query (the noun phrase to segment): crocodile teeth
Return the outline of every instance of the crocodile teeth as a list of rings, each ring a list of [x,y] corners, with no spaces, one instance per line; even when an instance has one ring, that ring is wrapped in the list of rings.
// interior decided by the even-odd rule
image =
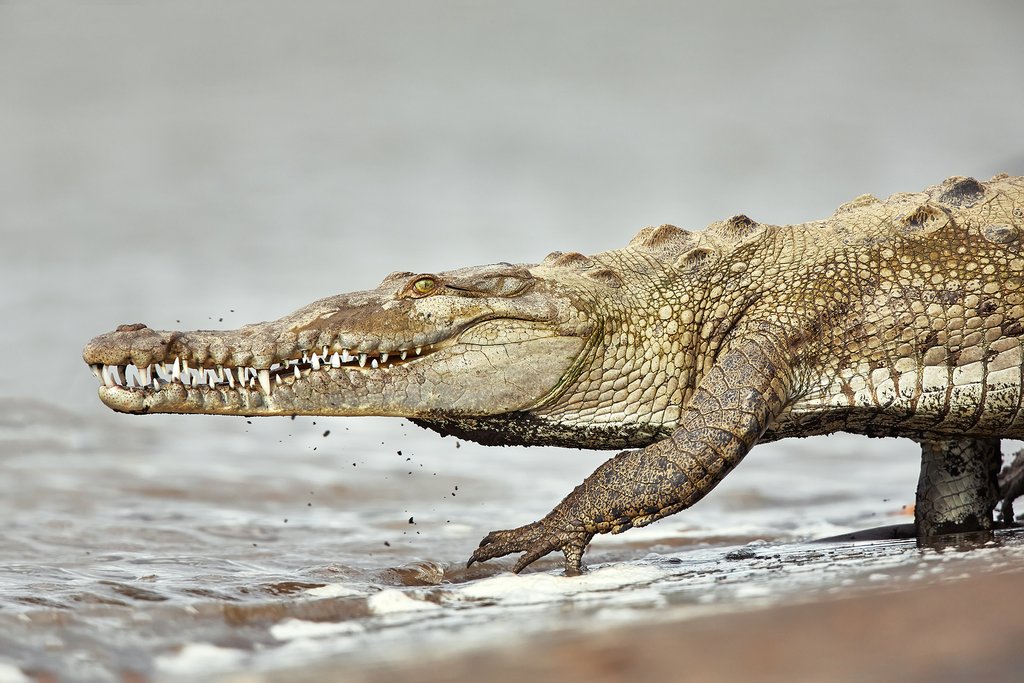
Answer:
[[[227,367],[220,365],[205,367],[178,356],[171,362],[158,362],[144,366],[128,363],[121,365],[91,364],[90,370],[104,388],[122,387],[126,390],[158,391],[169,384],[176,383],[193,390],[231,389],[254,390],[258,387],[267,395],[271,395],[275,386],[309,377],[314,372],[328,368],[341,368],[346,365],[351,371],[354,367],[376,369],[393,367],[399,360],[404,361],[414,352],[417,356],[434,349],[431,345],[376,354],[347,349],[332,353],[325,346],[323,355],[314,352],[304,351],[301,358],[281,359],[263,370],[249,366]]]

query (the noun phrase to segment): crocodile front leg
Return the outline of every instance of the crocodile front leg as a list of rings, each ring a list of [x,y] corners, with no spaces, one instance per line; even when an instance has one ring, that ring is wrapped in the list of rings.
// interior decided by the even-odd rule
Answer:
[[[605,462],[543,519],[522,527],[487,534],[466,565],[517,552],[524,552],[512,570],[517,573],[536,560],[559,548],[564,553],[566,573],[579,573],[582,555],[595,533],[620,532],[645,525],[693,505],[706,494],[744,457],[788,400],[792,386],[790,360],[780,336],[760,331],[744,335],[731,344],[700,382],[680,418],[680,424],[671,437],[640,450],[622,452]]]
[[[942,534],[971,532],[991,529],[993,525],[992,513],[999,498],[997,477],[1001,463],[999,439],[953,439],[941,441],[922,441],[922,462],[915,509],[915,522],[918,539],[925,543]]]

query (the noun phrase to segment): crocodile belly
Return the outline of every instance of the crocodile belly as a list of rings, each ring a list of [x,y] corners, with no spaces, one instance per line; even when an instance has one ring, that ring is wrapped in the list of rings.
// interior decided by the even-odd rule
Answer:
[[[780,418],[774,429],[781,436],[846,431],[879,436],[909,436],[915,438],[937,438],[953,436],[1024,437],[1024,411],[1022,407],[1022,385],[1024,381],[1021,347],[1017,338],[994,343],[978,354],[960,353],[955,363],[928,365],[917,359],[901,359],[880,368],[878,363],[862,363],[839,371],[830,377],[821,377]]]

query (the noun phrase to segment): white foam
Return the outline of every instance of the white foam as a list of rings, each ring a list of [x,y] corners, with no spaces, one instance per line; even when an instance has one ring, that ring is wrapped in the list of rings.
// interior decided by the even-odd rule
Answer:
[[[312,597],[323,598],[349,597],[362,595],[365,593],[351,586],[339,583],[333,583],[322,586],[304,590],[304,594]]]
[[[766,585],[754,583],[748,583],[737,586],[734,591],[734,596],[739,599],[753,599],[766,598],[772,596],[772,588]]]
[[[352,621],[336,622],[314,622],[292,618],[285,620],[270,627],[270,633],[275,639],[283,641],[305,638],[315,638],[338,635],[353,635],[365,632],[365,627],[361,624]]]
[[[416,611],[434,610],[441,609],[439,605],[410,597],[409,595],[396,589],[385,589],[367,599],[370,612],[380,615]]]
[[[12,664],[0,661],[0,683],[31,683],[30,679],[24,674],[20,668]]]
[[[165,674],[190,677],[213,672],[234,669],[241,665],[247,653],[238,649],[220,647],[207,643],[189,643],[174,655],[158,655],[155,659],[155,664],[158,671]]]
[[[614,590],[624,587],[646,584],[666,576],[665,571],[649,565],[617,564],[605,567],[574,577],[569,577],[545,573],[518,575],[508,574],[480,580],[464,586],[456,592],[462,597],[475,600],[487,599],[519,604],[548,602],[570,596]]]

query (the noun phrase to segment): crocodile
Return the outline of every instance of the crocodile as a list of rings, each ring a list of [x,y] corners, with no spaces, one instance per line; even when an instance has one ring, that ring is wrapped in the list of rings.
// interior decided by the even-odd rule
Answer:
[[[756,443],[843,431],[875,437],[906,437],[920,442],[922,461],[915,516],[917,538],[926,540],[954,532],[991,530],[999,494],[1000,440],[1024,438],[1024,178],[1000,174],[985,182],[956,176],[920,192],[857,197],[823,220],[777,227],[737,215],[694,232],[667,225],[644,228],[624,248],[591,255],[555,251],[536,264],[501,263],[435,273],[393,272],[375,289],[323,298],[281,318],[228,331],[158,331],[141,324],[124,325],[89,342],[82,355],[100,381],[99,397],[109,408],[126,413],[193,413],[254,416],[283,415],[400,416],[438,432],[491,445],[550,445],[619,450],[539,521],[486,535],[468,564],[516,553],[515,573],[552,551],[562,551],[566,573],[579,572],[584,551],[594,536],[646,525],[694,505],[728,474]]]

